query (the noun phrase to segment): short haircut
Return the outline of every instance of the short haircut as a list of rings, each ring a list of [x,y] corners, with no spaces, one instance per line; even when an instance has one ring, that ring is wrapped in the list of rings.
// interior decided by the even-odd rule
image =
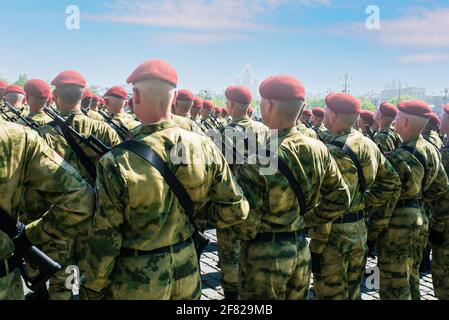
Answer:
[[[176,103],[176,107],[182,110],[182,111],[186,111],[190,110],[193,106],[194,102],[192,101],[177,101]]]
[[[353,126],[355,122],[359,119],[359,114],[357,113],[348,114],[336,113],[337,117],[339,118],[341,123],[345,126],[349,127]]]
[[[59,99],[60,99],[65,103],[71,105],[73,105],[79,102],[83,98],[85,90],[85,88],[83,87],[78,86],[74,85],[66,85],[68,86],[63,86],[57,87],[57,92]]]
[[[14,105],[15,105],[20,102],[21,103],[22,103],[25,96],[24,95],[19,93],[13,92],[14,93],[9,93],[5,95],[5,99],[9,104]]]
[[[276,106],[280,112],[278,114],[284,119],[298,119],[299,114],[304,105],[305,101],[301,99],[293,99],[295,100],[281,101],[275,101]]]

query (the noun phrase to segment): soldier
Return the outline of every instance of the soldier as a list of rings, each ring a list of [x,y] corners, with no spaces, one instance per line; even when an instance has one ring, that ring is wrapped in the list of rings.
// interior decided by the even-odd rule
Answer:
[[[203,134],[201,127],[192,119],[190,115],[190,111],[195,101],[195,97],[190,91],[183,89],[184,90],[179,90],[176,98],[176,102],[173,107],[174,114],[173,115],[174,120],[178,123],[180,127],[196,133]]]
[[[402,142],[401,138],[396,132],[392,124],[398,112],[397,108],[394,105],[387,102],[383,102],[380,106],[378,110],[375,115],[374,119],[377,124],[379,128],[379,132],[375,134],[374,140],[385,154],[389,153],[399,147]]]
[[[316,132],[320,140],[325,143],[329,142],[332,138],[332,136],[328,129],[324,126],[323,122],[324,118],[324,109],[319,107],[316,107],[312,109],[312,113],[311,122],[313,130]]]
[[[243,156],[247,157],[249,152],[248,147],[241,151],[237,142],[239,140],[243,141],[247,136],[247,144],[252,143],[255,148],[257,145],[264,146],[270,133],[269,128],[262,124],[249,119],[247,115],[247,110],[252,100],[251,92],[246,88],[242,86],[231,86],[226,89],[225,94],[227,99],[226,106],[233,120],[231,124],[225,127],[222,138],[228,150],[240,149],[239,150]],[[221,271],[222,275],[221,284],[224,291],[225,299],[230,300],[238,300],[238,294],[239,282],[238,278],[240,251],[240,242],[231,228],[217,229],[217,245]],[[237,164],[232,161],[228,162],[232,170]],[[234,138],[237,140],[234,144]],[[255,141],[251,138],[255,138]]]
[[[271,160],[276,159],[278,166],[273,168],[275,173],[262,175],[260,170],[269,167],[261,161],[261,154],[249,156],[247,164],[236,166],[236,177],[244,190],[251,208],[247,221],[232,228],[241,240],[240,269],[240,299],[284,299],[295,300],[307,298],[310,282],[310,253],[303,233],[306,228],[333,221],[341,215],[350,202],[348,188],[341,175],[334,160],[324,145],[320,142],[300,134],[296,127],[296,120],[304,107],[305,89],[297,79],[289,76],[273,76],[261,83],[259,91],[262,97],[261,110],[263,121],[273,132],[266,147],[275,150],[276,154],[271,154]],[[251,164],[253,160],[258,160],[256,164]]]
[[[368,110],[361,110],[360,114],[359,123],[358,125],[364,135],[372,139],[374,138],[374,134],[372,128],[375,123],[374,118],[374,114],[372,111]]]
[[[175,194],[157,169],[128,149],[117,147],[100,160],[98,171],[99,207],[89,239],[88,270],[83,290],[89,299],[100,299],[108,297],[115,299],[199,299],[201,295],[201,283],[197,256],[192,240],[194,225]],[[151,60],[143,63],[131,74],[127,81],[133,84],[135,110],[143,124],[132,141],[153,150],[170,168],[193,202],[196,217],[202,204],[209,222],[220,228],[229,227],[246,219],[249,207],[243,193],[233,177],[223,157],[210,139],[178,127],[172,119],[170,111],[175,94],[177,79],[176,71],[167,63],[159,60]],[[173,164],[170,155],[173,147],[179,147],[186,151],[184,163]],[[205,204],[206,197],[211,201]]]
[[[106,109],[108,113],[112,118],[111,120],[115,123],[125,128],[129,131],[141,125],[140,122],[136,121],[131,115],[127,114],[124,110],[128,103],[128,95],[125,89],[120,86],[114,86],[109,89],[104,95],[105,99]]]
[[[42,110],[47,104],[52,94],[50,85],[44,81],[35,79],[29,81],[24,85],[24,90],[26,94],[27,101],[30,108],[30,112],[27,118],[28,118],[36,123],[40,126],[45,125],[53,120]],[[25,125],[25,123],[18,121],[19,124]]]
[[[208,100],[203,100],[203,107],[201,111],[201,127],[205,132],[208,130],[218,130],[219,126],[217,122],[213,121],[213,119],[212,119],[215,108],[212,102]]]
[[[433,145],[439,150],[441,150],[444,146],[444,144],[441,138],[439,133],[440,129],[439,128],[441,124],[441,121],[437,114],[436,114],[432,112],[432,113],[429,119],[429,122],[423,131],[422,135],[427,141]]]
[[[26,100],[25,95],[26,95],[24,89],[17,85],[10,85],[5,89],[4,94],[4,98],[5,102],[9,103],[11,106],[23,116],[27,115],[26,111],[24,107],[24,104]],[[7,117],[14,118],[12,119],[16,118],[15,114],[10,110],[10,106],[5,108],[5,112],[7,115]],[[2,115],[2,116],[6,117],[6,116]]]
[[[301,113],[296,122],[296,127],[300,133],[308,137],[310,137],[319,140],[319,137],[316,131],[315,131],[308,126],[307,126],[303,123],[301,119],[305,119],[304,118]],[[303,112],[307,111],[308,110],[304,110]]]
[[[427,123],[431,110],[427,104],[419,100],[399,102],[398,106],[399,112],[396,118],[396,129],[402,138],[403,144],[388,156],[390,162],[399,174],[402,182],[400,197],[387,227],[379,237],[378,245],[379,249],[380,293],[381,299],[419,299],[419,265],[421,261],[423,250],[427,242],[428,224],[422,209],[423,202],[429,202],[441,198],[448,189],[448,180],[436,149],[423,138],[421,134]]]
[[[81,111],[81,101],[85,93],[86,82],[83,76],[79,73],[75,71],[63,71],[50,83],[56,87],[55,96],[61,116],[71,121],[70,126],[83,137],[88,138],[93,135],[104,144],[109,147],[113,147],[122,142],[117,133],[106,123],[91,119]],[[50,146],[76,169],[80,172],[81,176],[93,186],[95,182],[95,167],[101,155],[94,152],[87,146],[78,141],[69,133],[60,132],[55,122],[53,122],[45,126],[39,128],[39,133]],[[79,233],[76,238],[74,244],[75,250],[75,260],[79,265],[81,272],[84,270],[83,259],[86,253],[86,243],[87,233]],[[72,142],[68,141],[66,137],[72,137]]]
[[[99,121],[104,121],[104,119],[96,110],[98,104],[98,100],[94,94],[92,94],[90,90],[86,89],[85,94],[82,100],[81,105],[81,110],[84,114],[92,119]]]
[[[435,295],[439,300],[449,300],[449,192],[446,192],[444,196],[438,201],[432,211],[431,226],[429,233],[429,242],[431,243],[432,251],[432,279]],[[449,105],[445,105],[441,125],[441,132],[449,136]],[[449,175],[449,145],[446,145],[441,151],[443,165],[447,174]]]
[[[200,125],[200,121],[199,114],[200,114],[203,107],[203,102],[201,98],[197,97],[196,96],[192,107],[190,111],[191,118],[199,125]]]
[[[16,219],[20,196],[26,189],[38,192],[44,199],[52,204],[51,209],[40,219],[26,225],[20,224],[20,237],[36,245],[45,243],[50,246],[60,243],[65,243],[79,231],[85,229],[93,213],[95,201],[94,190],[79,176],[77,172],[52,150],[48,146],[34,131],[17,124],[9,123],[0,119],[0,153],[3,159],[0,165],[0,193],[2,197],[0,204],[1,211]],[[24,299],[24,294],[19,269],[19,261],[14,261],[16,256],[11,256],[14,250],[13,242],[4,232],[0,231],[0,300],[9,299]],[[64,273],[66,278],[65,269],[59,273]]]
[[[311,250],[314,269],[314,285],[318,299],[353,300],[361,299],[360,287],[365,268],[367,248],[367,230],[365,224],[365,208],[382,206],[390,202],[395,202],[400,191],[400,181],[398,175],[382,154],[378,148],[372,141],[353,129],[353,125],[357,120],[361,111],[359,99],[345,93],[338,93],[327,96],[324,123],[332,134],[333,139],[327,145],[337,164],[349,188],[352,201],[342,216],[330,224],[313,229],[311,233]]]

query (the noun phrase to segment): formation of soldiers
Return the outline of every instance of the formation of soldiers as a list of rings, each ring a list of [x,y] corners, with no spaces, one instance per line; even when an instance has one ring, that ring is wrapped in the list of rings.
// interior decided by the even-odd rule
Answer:
[[[384,102],[375,113],[361,109],[360,101],[346,92],[326,96],[326,108],[306,109],[306,90],[300,81],[288,75],[272,76],[260,84],[262,123],[253,119],[251,91],[241,86],[231,86],[225,91],[226,107],[219,108],[186,90],[177,90],[178,76],[175,69],[163,60],[149,60],[138,66],[126,80],[133,86],[132,100],[124,88],[115,85],[100,98],[87,90],[85,77],[75,71],[63,71],[49,84],[41,80],[31,80],[23,87],[0,83],[0,210],[0,221],[12,220],[16,226],[13,232],[0,223],[0,299],[24,299],[22,278],[26,268],[30,274],[39,274],[42,270],[22,256],[17,246],[37,247],[62,267],[50,278],[49,287],[37,286],[27,299],[73,299],[71,290],[66,287],[66,266],[77,265],[81,273],[80,299],[199,299],[201,295],[199,257],[205,244],[201,233],[207,228],[217,228],[217,242],[225,299],[307,299],[312,275],[317,299],[361,299],[360,287],[368,257],[378,257],[381,299],[419,299],[419,268],[424,256],[432,249],[432,272],[435,295],[440,299],[449,299],[449,123],[449,105],[444,107],[444,115],[441,120],[426,103],[418,100],[400,102],[397,106]],[[277,167],[269,174],[264,173],[274,162]]]

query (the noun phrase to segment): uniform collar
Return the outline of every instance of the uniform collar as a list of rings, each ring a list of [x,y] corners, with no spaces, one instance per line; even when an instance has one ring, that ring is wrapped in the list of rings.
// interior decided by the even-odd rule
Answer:
[[[156,132],[171,128],[178,127],[175,121],[173,120],[167,120],[156,123],[145,125],[141,125],[137,130],[135,134],[138,135],[142,134],[143,135],[150,135]]]
[[[336,133],[337,134],[333,134],[334,139],[335,139],[342,136],[346,136],[350,134],[354,131],[355,131],[352,127],[350,128],[348,128]]]
[[[70,110],[66,111],[61,111],[60,114],[61,116],[66,117],[72,114],[79,115],[84,115],[84,113],[80,110]]]

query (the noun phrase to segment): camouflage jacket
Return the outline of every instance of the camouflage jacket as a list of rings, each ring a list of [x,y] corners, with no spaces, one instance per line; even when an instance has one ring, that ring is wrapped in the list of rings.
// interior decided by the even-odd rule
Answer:
[[[431,223],[433,228],[438,231],[443,231],[445,227],[445,223],[449,217],[449,190],[444,195],[444,196],[435,202],[432,212]],[[441,150],[441,157],[443,166],[447,175],[449,176],[449,144]]]
[[[123,126],[129,130],[135,129],[136,128],[141,125],[141,123],[135,120],[135,118],[128,114],[124,113],[117,113],[113,115],[112,120],[118,124]]]
[[[391,152],[397,148],[399,147],[402,142],[402,140],[400,136],[396,133],[395,129],[391,126],[387,126],[376,134],[374,138],[374,141],[381,147],[382,151],[386,154]]]
[[[52,120],[44,111],[40,111],[38,112],[32,112],[28,115],[28,119],[29,118],[35,122],[40,126],[42,126],[51,122]]]
[[[433,130],[428,131],[430,132],[423,133],[423,135],[424,139],[425,139],[433,145],[439,150],[443,148],[444,146],[444,144],[438,133],[439,132],[437,132]]]
[[[327,143],[332,140],[332,135],[330,131],[325,127],[323,123],[320,124],[320,125],[314,128],[314,131],[317,133],[318,137],[322,142]]]
[[[89,186],[71,166],[52,150],[48,146],[35,132],[23,126],[0,120],[0,181],[0,193],[2,197],[0,208],[16,220],[18,216],[18,208],[22,195],[27,190],[33,190],[39,193],[42,198],[53,205],[50,211],[26,227],[27,236],[32,243],[37,244],[43,243],[55,238],[64,238],[71,237],[79,231],[86,227],[93,214],[95,202],[95,196],[93,188]],[[4,259],[15,249],[11,240],[4,232],[0,231],[0,259]]]
[[[200,126],[196,125],[198,124],[190,118],[188,117],[184,117],[173,114],[172,115],[173,120],[177,123],[179,127],[187,130],[193,132],[200,134],[203,134],[203,131]]]
[[[355,129],[349,128],[333,136],[332,140],[327,146],[336,161],[340,171],[348,186],[351,197],[351,202],[344,213],[358,212],[370,207],[379,207],[384,205],[389,202],[396,202],[400,191],[400,180],[398,175],[392,166],[382,154],[374,142]],[[312,240],[316,240],[311,245],[311,250],[317,252],[321,252],[331,230],[331,226],[327,226],[320,228],[316,228],[311,236]],[[342,143],[348,146],[356,156],[359,161],[362,168],[365,181],[365,191],[360,190],[359,179],[356,166],[347,154],[340,148],[331,144],[336,141]],[[386,226],[379,217],[371,217],[371,224],[374,231],[379,232]],[[382,212],[388,221],[393,210],[386,210]]]
[[[90,118],[95,120],[104,122],[104,120],[103,116],[96,111],[94,110],[88,109],[87,112],[87,116]]]
[[[257,164],[244,164],[236,167],[236,178],[244,190],[251,207],[247,220],[233,228],[241,239],[247,240],[254,239],[258,233],[283,232],[291,232],[330,222],[341,216],[349,204],[350,198],[348,188],[339,171],[337,165],[324,144],[302,134],[295,127],[293,128],[279,130],[277,139],[273,136],[269,138],[267,144],[277,147],[277,154],[288,166],[301,186],[305,199],[307,211],[301,213],[298,200],[286,177],[274,167],[274,173],[262,175],[260,169],[269,167],[260,161],[259,157],[251,155],[248,160],[257,157]]]
[[[148,251],[176,244],[191,237],[194,229],[176,197],[157,170],[135,154],[120,148],[115,148],[101,159],[97,168],[98,175],[96,184],[99,191],[99,208],[94,218],[94,225],[89,237],[89,251],[87,257],[86,287],[99,293],[110,284],[109,276],[120,253],[121,248],[127,248]],[[195,217],[205,216],[210,224],[216,227],[223,228],[242,222],[247,217],[249,206],[241,189],[235,180],[222,155],[209,138],[180,128],[173,120],[142,126],[132,140],[148,145],[163,158],[185,188],[195,205]],[[177,158],[177,153],[173,152],[175,146],[184,152],[185,162]],[[204,199],[210,199],[206,204]]]
[[[94,120],[86,116],[80,111],[71,111],[69,112],[61,112],[60,115],[65,118],[74,113],[75,115],[72,126],[79,134],[87,138],[92,135],[96,137],[106,145],[112,147],[122,142],[117,133],[108,125],[104,122]],[[93,185],[94,181],[85,168],[75,153],[62,135],[54,128],[50,125],[45,125],[38,130],[41,136],[50,146],[55,151],[75,168],[79,171],[82,177]],[[85,145],[80,145],[82,149],[95,165],[99,157],[98,155]]]
[[[319,138],[317,132],[312,129],[308,128],[302,123],[301,122],[297,124],[296,127],[300,133],[308,137],[313,138],[318,140]]]

